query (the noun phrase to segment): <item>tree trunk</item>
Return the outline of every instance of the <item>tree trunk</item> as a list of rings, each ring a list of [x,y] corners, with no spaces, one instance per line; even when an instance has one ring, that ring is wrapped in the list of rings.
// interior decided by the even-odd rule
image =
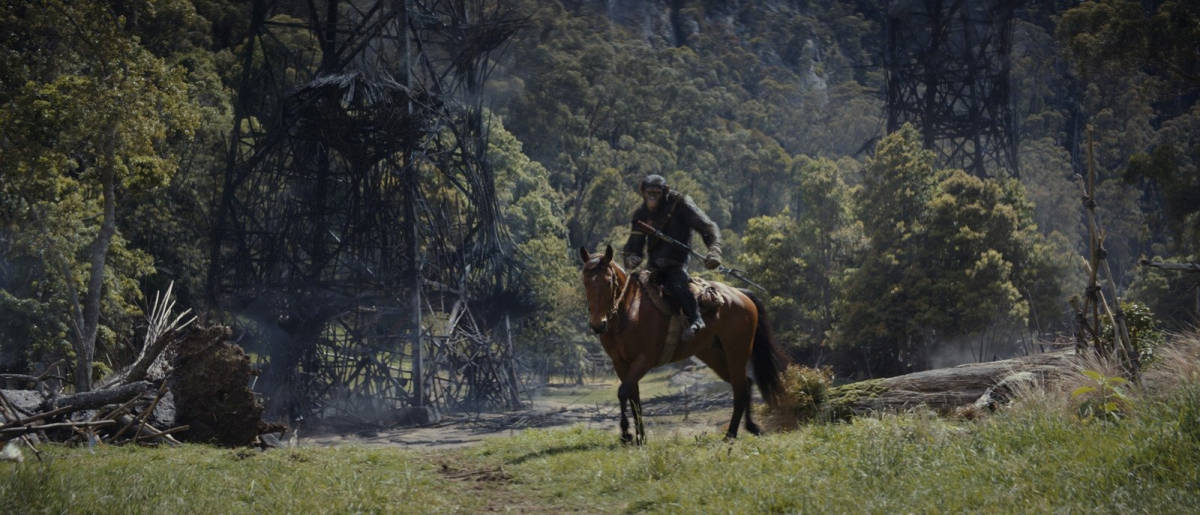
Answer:
[[[72,407],[79,410],[99,408],[106,405],[122,403],[138,396],[154,390],[156,386],[147,381],[138,381],[133,383],[93,392],[86,392],[48,399],[41,404],[40,411],[47,411],[64,407]]]
[[[115,150],[117,137],[116,122],[111,122],[106,132],[108,137],[105,143],[104,154],[100,167],[103,196],[103,216],[99,233],[93,243],[90,254],[90,274],[82,308],[84,323],[82,333],[73,341],[76,354],[75,385],[77,393],[91,391],[92,377],[92,364],[94,360],[95,346],[98,329],[106,256],[116,231],[115,212]]]

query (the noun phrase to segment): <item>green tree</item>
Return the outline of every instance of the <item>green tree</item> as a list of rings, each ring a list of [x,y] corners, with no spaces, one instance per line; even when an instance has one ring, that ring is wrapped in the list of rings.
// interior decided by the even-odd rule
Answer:
[[[504,128],[498,118],[489,116],[489,139],[488,156],[496,175],[497,194],[502,214],[517,252],[529,263],[522,280],[532,314],[516,321],[515,336],[516,350],[528,360],[534,358],[555,370],[580,373],[587,353],[599,350],[596,340],[586,330],[586,304],[576,262],[577,250],[572,250],[567,241],[567,227],[562,207],[566,204],[562,195],[550,186],[550,172],[539,163],[531,160],[522,152],[522,143]]]
[[[1187,0],[1169,0],[1158,2],[1141,2],[1130,0],[1105,0],[1093,2],[1085,2],[1063,13],[1056,33],[1064,43],[1066,56],[1076,67],[1081,77],[1087,80],[1125,75],[1132,70],[1140,70],[1163,77],[1186,89],[1200,88],[1200,5]]]
[[[893,375],[926,367],[933,353],[948,345],[973,352],[978,359],[989,358],[997,345],[1025,328],[1032,298],[1052,305],[1059,295],[1055,283],[1045,284],[1045,278],[1055,270],[1045,260],[1045,246],[1032,221],[1032,209],[1018,180],[981,180],[960,170],[936,171],[931,153],[921,148],[919,134],[908,125],[880,141],[875,159],[868,165],[856,203],[857,213],[869,242],[857,268],[851,270],[845,290],[844,311],[838,321],[834,344],[859,350],[861,366],[871,375]]]
[[[1056,34],[1072,67],[1087,86],[1083,99],[1084,108],[1097,128],[1097,158],[1101,181],[1098,194],[1110,254],[1108,259],[1123,284],[1137,277],[1132,292],[1154,308],[1177,312],[1172,306],[1194,305],[1182,284],[1172,284],[1178,277],[1166,278],[1167,284],[1134,271],[1134,264],[1140,255],[1166,256],[1184,260],[1196,259],[1200,241],[1200,209],[1194,199],[1200,190],[1200,174],[1196,174],[1196,156],[1200,138],[1194,129],[1194,92],[1200,88],[1200,5],[1187,1],[1136,2],[1131,0],[1111,0],[1079,4],[1063,13]],[[1162,299],[1147,298],[1155,293],[1168,296]]]
[[[78,391],[90,390],[97,337],[102,332],[101,313],[107,283],[110,296],[136,296],[135,279],[148,271],[149,258],[144,253],[127,248],[119,233],[116,215],[119,194],[160,188],[168,182],[177,165],[173,156],[164,154],[164,142],[174,133],[188,134],[198,125],[198,115],[188,102],[183,70],[168,65],[145,48],[132,32],[131,22],[106,3],[45,1],[31,6],[6,5],[5,20],[22,19],[28,24],[24,34],[49,46],[44,54],[36,53],[27,57],[25,83],[7,90],[8,100],[0,108],[0,126],[4,126],[3,171],[5,181],[6,228],[17,232],[19,227],[35,227],[36,234],[30,238],[13,240],[46,247],[44,270],[60,274],[61,298],[68,299],[65,322],[75,357],[75,386]],[[113,277],[113,268],[131,272]],[[45,38],[53,26],[56,38]],[[111,263],[115,259],[133,261],[125,264]],[[53,67],[40,61],[52,57]],[[20,252],[31,252],[34,247],[24,247]]]
[[[830,160],[811,160],[802,158],[793,166],[793,172],[799,176],[799,186],[794,197],[795,211],[789,209],[776,216],[767,216],[750,219],[745,235],[742,261],[748,273],[769,290],[768,311],[782,339],[807,347],[824,344],[840,309],[841,293],[847,269],[862,248],[861,227],[852,217],[853,191],[843,178],[844,172]]]
[[[912,266],[911,252],[917,236],[923,231],[924,206],[934,197],[937,176],[933,166],[934,154],[921,147],[919,133],[909,124],[882,139],[876,148],[876,155],[864,171],[862,187],[855,199],[856,217],[862,224],[868,243],[860,263],[847,280],[844,313],[839,319],[835,344],[859,349],[862,357],[858,365],[870,375],[891,375],[905,372],[921,365],[919,353],[926,337],[925,331],[912,320],[917,300],[913,292],[905,288],[911,281],[920,279],[907,270]]]

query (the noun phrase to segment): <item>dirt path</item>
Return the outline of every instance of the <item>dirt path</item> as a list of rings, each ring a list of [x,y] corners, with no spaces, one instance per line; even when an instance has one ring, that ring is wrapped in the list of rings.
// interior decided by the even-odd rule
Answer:
[[[449,449],[478,444],[488,438],[511,436],[529,428],[566,427],[581,424],[587,427],[611,430],[616,437],[619,417],[615,397],[615,385],[607,383],[584,385],[547,385],[527,409],[507,412],[444,416],[440,422],[424,426],[382,429],[368,428],[351,431],[318,431],[308,435],[300,434],[299,445],[334,446],[338,445],[403,446],[421,449]],[[668,379],[662,393],[644,399],[648,431],[652,435],[693,435],[708,432],[722,431],[731,413],[732,402],[727,385],[714,377],[711,372],[702,369],[676,373]]]
[[[488,439],[509,437],[531,428],[549,428],[581,425],[610,432],[615,442],[619,434],[615,379],[602,383],[579,385],[546,385],[535,397],[527,409],[507,412],[444,416],[440,422],[428,426],[301,434],[298,445],[319,446],[358,445],[371,446],[399,446],[421,451],[421,460],[430,464],[444,481],[456,484],[455,489],[482,501],[479,512],[547,514],[568,511],[578,512],[579,507],[564,508],[561,500],[547,497],[528,485],[515,481],[502,465],[472,459],[454,450],[478,444]],[[643,398],[649,439],[723,433],[731,415],[732,397],[728,385],[704,368],[667,373],[661,372],[643,383]],[[605,512],[624,511],[627,506],[590,506],[581,512]]]

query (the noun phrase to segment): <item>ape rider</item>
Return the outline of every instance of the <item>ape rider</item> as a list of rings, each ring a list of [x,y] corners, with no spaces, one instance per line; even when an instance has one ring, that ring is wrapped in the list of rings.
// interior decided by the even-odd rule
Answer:
[[[642,261],[644,253],[643,248],[648,247],[649,258],[648,267],[664,285],[669,293],[679,302],[689,325],[682,335],[683,340],[690,339],[705,327],[697,302],[688,287],[689,279],[686,268],[690,254],[688,250],[645,234],[635,223],[641,221],[659,229],[663,234],[689,246],[692,230],[698,231],[709,250],[703,262],[706,268],[713,269],[721,265],[721,250],[719,229],[693,201],[689,196],[671,190],[662,176],[654,174],[646,177],[641,183],[639,188],[644,202],[632,215],[634,224],[632,234],[622,250],[625,266],[630,270],[636,268]]]

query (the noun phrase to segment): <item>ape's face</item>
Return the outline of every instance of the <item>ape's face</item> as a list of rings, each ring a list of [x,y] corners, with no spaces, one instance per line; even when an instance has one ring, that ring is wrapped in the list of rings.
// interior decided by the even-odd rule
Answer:
[[[657,210],[662,202],[664,191],[662,188],[656,187],[646,187],[641,191],[647,207],[651,210]]]

